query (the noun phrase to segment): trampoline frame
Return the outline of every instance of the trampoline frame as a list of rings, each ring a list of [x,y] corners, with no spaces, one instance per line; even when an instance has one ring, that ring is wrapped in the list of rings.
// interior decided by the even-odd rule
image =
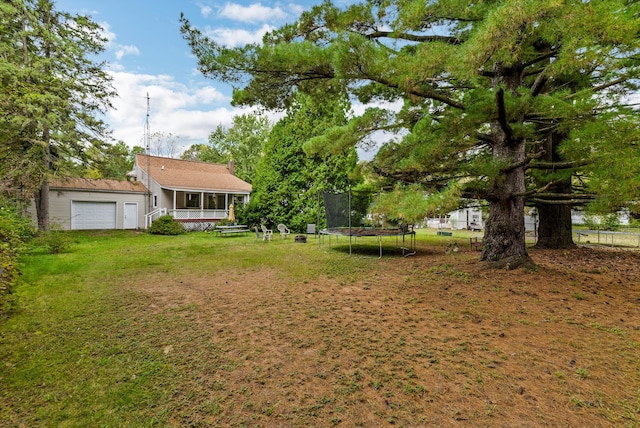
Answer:
[[[396,246],[398,243],[398,238],[402,237],[402,243],[400,247],[403,257],[405,257],[416,254],[416,244],[415,231],[406,224],[405,227],[387,228],[363,227],[352,227],[351,220],[351,215],[348,215],[348,226],[338,227],[328,227],[319,231],[320,240],[319,245],[324,244],[324,237],[328,236],[329,248],[331,248],[331,236],[336,236],[336,243],[339,236],[349,237],[349,255],[352,255],[354,240],[360,237],[376,237],[379,245],[379,258],[382,258],[383,254],[382,237],[396,237]],[[351,213],[351,192],[349,189],[348,196],[348,211]],[[326,201],[323,201],[325,212],[325,218],[327,213]],[[406,236],[409,236],[409,247],[406,246]]]

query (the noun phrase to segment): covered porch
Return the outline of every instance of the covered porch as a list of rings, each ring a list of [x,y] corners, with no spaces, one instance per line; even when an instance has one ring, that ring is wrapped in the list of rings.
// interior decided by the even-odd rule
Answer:
[[[218,192],[172,189],[163,188],[160,195],[152,195],[152,201],[153,211],[148,214],[148,225],[160,215],[169,214],[175,219],[183,223],[187,230],[211,230],[217,221],[228,218],[231,203],[236,207],[245,205],[249,200],[249,194],[237,192]]]
[[[229,207],[232,203],[234,206],[245,205],[248,201],[249,195],[245,193],[192,191],[187,190],[163,189],[163,191],[171,202],[168,213],[177,220],[190,219],[203,219],[220,220],[228,217]]]

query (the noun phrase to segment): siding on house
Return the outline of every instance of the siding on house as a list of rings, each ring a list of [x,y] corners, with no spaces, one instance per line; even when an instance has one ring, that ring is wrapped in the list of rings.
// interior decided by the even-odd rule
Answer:
[[[152,205],[154,198],[157,198],[157,206],[151,206],[150,211],[156,208],[165,208],[169,210],[187,208],[185,199],[187,194],[193,193],[201,195],[200,209],[213,209],[203,199],[211,195],[225,195],[225,205],[214,208],[225,210],[235,197],[242,197],[247,203],[253,186],[233,174],[233,165],[215,164],[197,161],[192,161],[139,154],[136,157],[133,174],[139,182],[144,183],[150,191]]]
[[[54,180],[50,183],[49,200],[49,219],[51,224],[58,224],[65,230],[72,230],[71,206],[74,201],[91,202],[105,202],[116,203],[116,229],[124,229],[124,203],[137,203],[137,228],[144,229],[145,206],[147,191],[142,183],[112,180],[96,180],[76,178]],[[37,223],[35,208],[33,202],[28,209],[34,222],[34,227]]]

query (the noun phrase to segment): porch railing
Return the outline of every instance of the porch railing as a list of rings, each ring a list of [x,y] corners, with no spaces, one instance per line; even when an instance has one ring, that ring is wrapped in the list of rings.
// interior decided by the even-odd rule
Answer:
[[[145,229],[147,229],[152,223],[154,219],[163,215],[167,215],[167,209],[165,208],[158,208],[154,210],[145,215]]]
[[[205,209],[201,210],[195,209],[176,209],[174,210],[169,210],[170,215],[176,220],[207,219],[222,219],[227,218],[228,214],[227,210],[221,210]]]

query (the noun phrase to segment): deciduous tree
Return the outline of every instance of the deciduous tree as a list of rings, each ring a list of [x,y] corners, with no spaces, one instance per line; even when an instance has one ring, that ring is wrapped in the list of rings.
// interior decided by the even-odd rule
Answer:
[[[221,124],[209,135],[209,144],[200,156],[201,160],[214,163],[223,163],[234,162],[235,175],[252,184],[256,174],[256,167],[262,156],[265,143],[271,130],[271,126],[267,117],[256,114],[243,114],[234,116],[232,126],[226,129]]]

